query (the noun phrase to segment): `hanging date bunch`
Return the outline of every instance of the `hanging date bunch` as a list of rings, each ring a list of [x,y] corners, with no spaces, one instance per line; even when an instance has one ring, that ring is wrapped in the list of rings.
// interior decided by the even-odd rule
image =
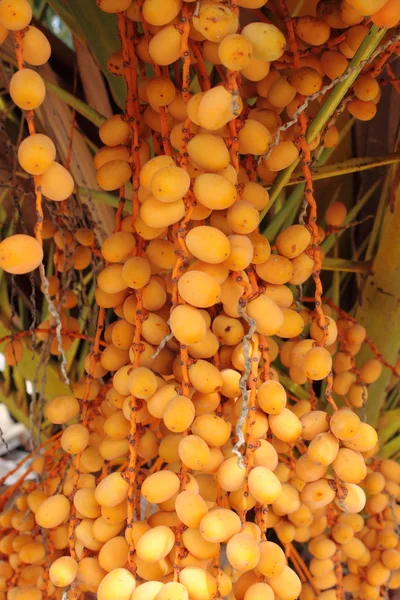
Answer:
[[[347,208],[338,200],[322,210],[313,183],[313,166],[322,151],[334,148],[341,140],[340,114],[366,122],[375,116],[381,95],[381,73],[399,50],[399,0],[320,0],[312,14],[293,15],[284,1],[246,0],[97,0],[97,11],[109,21],[121,48],[107,59],[108,76],[122,77],[127,92],[124,109],[101,121],[92,163],[98,187],[117,204],[112,234],[100,238],[88,221],[74,213],[76,187],[67,162],[57,161],[56,146],[37,118],[46,96],[46,81],[39,72],[50,56],[50,43],[33,23],[29,0],[0,0],[0,41],[14,44],[16,65],[8,83],[8,94],[26,122],[17,152],[18,167],[32,182],[36,224],[33,235],[13,231],[0,242],[0,265],[6,277],[39,271],[39,287],[47,302],[40,325],[9,334],[4,352],[8,366],[17,368],[24,359],[29,335],[58,362],[70,393],[45,399],[41,423],[50,436],[40,439],[15,484],[7,485],[7,475],[0,480],[0,600],[71,600],[95,597],[99,600],[315,600],[344,599],[379,600],[400,587],[400,465],[381,454],[377,431],[365,418],[369,389],[387,371],[396,380],[398,372],[380,353],[360,323],[323,293],[321,276],[326,247],[320,245],[347,228]],[[302,211],[268,241],[260,222],[274,223],[271,207],[296,166],[304,184]],[[82,341],[84,354],[79,376],[68,379],[69,351]],[[80,312],[88,303],[84,282],[93,281],[91,328]]]

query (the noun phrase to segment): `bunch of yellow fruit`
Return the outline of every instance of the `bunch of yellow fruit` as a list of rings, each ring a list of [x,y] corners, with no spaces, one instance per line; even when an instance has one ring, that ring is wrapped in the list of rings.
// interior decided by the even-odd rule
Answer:
[[[71,384],[71,395],[56,397],[45,405],[45,418],[60,430],[31,466],[38,478],[7,489],[0,504],[0,600],[72,599],[95,593],[99,600],[208,600],[219,597],[235,600],[333,600],[347,592],[362,600],[374,600],[400,586],[399,518],[400,466],[393,461],[374,458],[379,447],[376,431],[353,410],[365,407],[369,385],[379,378],[383,366],[377,357],[356,368],[356,357],[367,336],[364,328],[322,301],[320,277],[322,229],[316,226],[311,198],[309,219],[281,230],[272,246],[259,231],[260,219],[269,206],[268,185],[304,151],[304,132],[295,115],[302,105],[306,127],[316,109],[307,99],[343,75],[369,30],[368,16],[379,27],[394,27],[400,19],[398,0],[320,0],[316,15],[291,19],[287,32],[257,18],[267,0],[239,0],[235,3],[204,0],[96,0],[100,10],[117,14],[122,48],[107,61],[110,71],[126,79],[126,110],[104,121],[98,132],[103,145],[94,156],[97,183],[103,190],[121,193],[114,231],[98,249],[94,234],[87,226],[69,232],[47,220],[37,222],[36,237],[16,233],[0,242],[0,266],[10,274],[29,273],[43,262],[43,239],[54,240],[56,273],[42,282],[59,308],[62,347],[54,333],[54,314],[42,322],[37,331],[38,342],[51,341],[51,354],[65,352],[80,333],[78,320],[70,314],[78,304],[77,289],[62,290],[60,276],[69,270],[90,271],[95,253],[103,263],[96,277],[97,326],[92,349],[84,361],[85,377]],[[0,0],[0,38],[13,31],[19,67],[10,82],[10,95],[17,106],[27,112],[31,135],[22,141],[17,154],[21,167],[33,176],[37,200],[67,201],[75,186],[69,171],[56,161],[56,149],[49,137],[34,132],[32,112],[45,99],[45,82],[31,66],[42,65],[51,55],[47,38],[31,24],[31,9],[28,0]],[[359,120],[373,118],[380,93],[373,65],[367,65],[355,83],[346,109]],[[305,150],[336,146],[340,134],[332,122]],[[296,291],[310,279],[316,284],[315,311],[306,309]],[[342,227],[346,213],[339,201],[325,215],[327,227]],[[16,365],[23,355],[20,339],[11,339],[5,351],[8,364]],[[326,404],[317,408],[314,382],[326,382]],[[289,389],[308,383],[307,397],[297,398]],[[132,214],[122,214],[128,190],[132,195]],[[213,86],[207,71],[210,63],[220,77]],[[300,553],[298,543],[308,548],[307,559]],[[243,13],[255,12],[242,27]],[[194,78],[201,91],[190,93]],[[336,45],[337,30],[347,33]]]

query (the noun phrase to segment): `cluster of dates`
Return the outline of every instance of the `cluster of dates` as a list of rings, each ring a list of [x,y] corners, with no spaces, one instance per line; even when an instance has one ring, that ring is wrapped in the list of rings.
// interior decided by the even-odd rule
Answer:
[[[366,337],[365,329],[348,318],[340,318],[316,295],[315,313],[295,302],[296,287],[313,278],[318,290],[323,232],[314,222],[292,225],[280,232],[272,246],[259,231],[260,216],[269,206],[268,184],[299,157],[301,128],[297,122],[274,138],[282,124],[293,118],[303,101],[343,74],[371,26],[366,15],[378,26],[393,27],[399,19],[398,2],[379,0],[320,1],[316,15],[292,20],[301,65],[295,69],[287,38],[275,25],[256,19],[265,0],[229,2],[165,0],[97,0],[101,10],[117,14],[122,51],[109,58],[109,69],[126,80],[128,96],[125,112],[105,120],[98,133],[103,145],[93,157],[98,186],[107,191],[119,190],[121,203],[113,232],[98,249],[92,230],[60,231],[48,219],[38,225],[36,238],[18,233],[0,242],[0,266],[12,274],[28,273],[42,263],[42,240],[54,238],[56,273],[42,284],[59,309],[61,338],[54,336],[54,314],[38,326],[38,341],[50,340],[54,356],[68,350],[80,326],[74,315],[78,290],[62,290],[62,276],[68,269],[91,270],[93,252],[103,261],[94,295],[99,315],[93,348],[84,363],[86,377],[72,384],[71,395],[56,397],[46,404],[45,419],[61,429],[32,464],[39,481],[22,481],[15,496],[5,491],[0,518],[0,600],[74,599],[96,592],[98,600],[210,600],[216,596],[239,600],[311,600],[316,597],[331,600],[347,592],[362,600],[374,600],[400,585],[400,556],[398,535],[400,468],[394,461],[374,458],[379,448],[376,430],[355,414],[368,398],[368,385],[378,379],[383,365],[376,358],[356,367],[356,357]],[[10,94],[17,107],[30,112],[42,103],[46,89],[38,73],[23,64],[42,65],[50,54],[41,33],[30,25],[30,4],[25,0],[0,0],[1,37],[13,30],[20,67],[10,81]],[[21,167],[34,176],[36,197],[64,203],[74,190],[68,170],[55,161],[55,146],[48,137],[31,130],[17,152]],[[372,119],[381,90],[368,66],[356,81],[347,110],[358,119]],[[310,148],[336,146],[340,133],[332,123]],[[21,340],[12,338],[4,351],[10,365],[18,364],[24,350]],[[338,202],[326,213],[326,224],[340,228],[346,215]],[[299,399],[280,381],[285,370],[294,388],[308,384],[309,399]],[[327,380],[326,406],[317,407],[314,387]],[[121,214],[131,181],[132,214]],[[254,10],[254,21],[241,26],[244,9]],[[305,563],[297,544],[306,545],[312,558]],[[209,66],[218,76],[218,84],[210,85]],[[200,91],[192,94],[188,86],[195,78]],[[348,34],[336,45],[334,40],[343,29]]]

